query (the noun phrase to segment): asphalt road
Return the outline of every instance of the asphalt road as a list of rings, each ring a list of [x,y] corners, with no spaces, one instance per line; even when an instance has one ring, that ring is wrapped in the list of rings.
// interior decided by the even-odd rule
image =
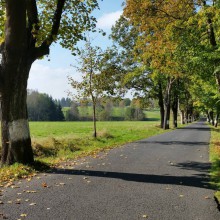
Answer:
[[[209,128],[201,122],[189,125],[190,126],[140,141],[115,149],[102,153],[97,156],[86,158],[64,165],[52,173],[40,174],[33,178],[31,181],[23,180],[8,188],[0,188],[2,195],[0,199],[4,204],[0,204],[0,219],[4,217],[9,219],[56,220],[64,219],[73,220],[136,220],[140,219],[159,220],[220,220],[220,213],[214,200],[213,195],[214,191],[208,185],[209,178],[207,173],[210,166],[208,158],[208,147],[210,136]]]

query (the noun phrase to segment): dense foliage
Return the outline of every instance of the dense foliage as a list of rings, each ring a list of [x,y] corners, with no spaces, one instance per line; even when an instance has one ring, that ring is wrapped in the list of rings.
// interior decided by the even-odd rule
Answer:
[[[28,113],[28,117],[30,121],[63,121],[64,119],[64,117],[61,106],[58,104],[56,104],[52,97],[48,96],[47,94],[43,94],[36,91],[29,91],[27,98],[27,105]]]

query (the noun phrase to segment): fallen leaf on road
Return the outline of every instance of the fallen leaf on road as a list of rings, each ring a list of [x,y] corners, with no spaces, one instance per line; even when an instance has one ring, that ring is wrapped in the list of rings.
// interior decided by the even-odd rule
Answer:
[[[210,199],[210,197],[209,196],[205,196],[205,199]]]
[[[36,205],[36,203],[31,203],[28,205],[32,206]]]
[[[84,180],[88,179],[88,177],[83,177]]]
[[[61,185],[65,185],[65,183],[58,183]]]
[[[148,216],[146,215],[141,216],[144,218],[148,218]]]
[[[48,184],[44,182],[43,184],[42,182],[42,187],[45,187],[43,188],[49,187],[46,185]]]
[[[28,216],[26,215],[28,214],[23,213],[19,216],[24,217]]]
[[[11,204],[12,204],[12,201],[9,201],[6,203]]]
[[[4,204],[3,201],[0,201],[0,204]]]
[[[184,195],[180,195],[179,197],[184,197]]]
[[[27,190],[26,193],[36,193],[36,191],[33,191]]]
[[[21,188],[18,186],[12,185],[11,188]]]

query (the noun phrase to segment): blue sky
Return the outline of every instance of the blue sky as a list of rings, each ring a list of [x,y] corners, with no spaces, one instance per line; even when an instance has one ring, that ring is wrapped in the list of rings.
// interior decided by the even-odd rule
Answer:
[[[69,51],[60,47],[57,43],[56,45],[52,45],[49,57],[46,57],[42,60],[36,61],[31,68],[30,75],[28,83],[28,88],[36,90],[40,92],[49,94],[54,98],[58,98],[67,97],[67,91],[72,89],[68,83],[67,76],[71,76],[76,79],[80,79],[80,74],[75,71],[70,65],[74,63],[77,57],[73,57]],[[95,10],[94,15],[97,19],[97,27],[103,29],[107,34],[105,37],[96,35],[93,43],[104,48],[112,44],[111,43],[108,38],[112,26],[122,13],[122,6],[123,0],[104,0],[99,2],[100,10]]]

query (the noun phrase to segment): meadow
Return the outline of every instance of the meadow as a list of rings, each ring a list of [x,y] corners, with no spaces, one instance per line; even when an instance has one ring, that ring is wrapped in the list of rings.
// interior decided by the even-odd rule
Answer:
[[[30,122],[30,129],[35,158],[40,161],[52,164],[65,160],[75,158],[79,156],[89,155],[90,154],[101,150],[115,147],[134,141],[165,132],[159,128],[159,111],[150,111],[147,113],[149,121],[97,121],[97,127],[98,137],[93,139],[93,122],[79,122]]]
[[[32,142],[36,159],[44,162],[53,164],[63,160],[74,158],[79,156],[86,155],[93,153],[100,150],[116,147],[127,143],[145,138],[165,132],[158,127],[158,122],[137,121],[124,121],[122,122],[97,122],[97,128],[98,136],[96,139],[92,137],[93,131],[93,122],[30,122],[30,127]]]

